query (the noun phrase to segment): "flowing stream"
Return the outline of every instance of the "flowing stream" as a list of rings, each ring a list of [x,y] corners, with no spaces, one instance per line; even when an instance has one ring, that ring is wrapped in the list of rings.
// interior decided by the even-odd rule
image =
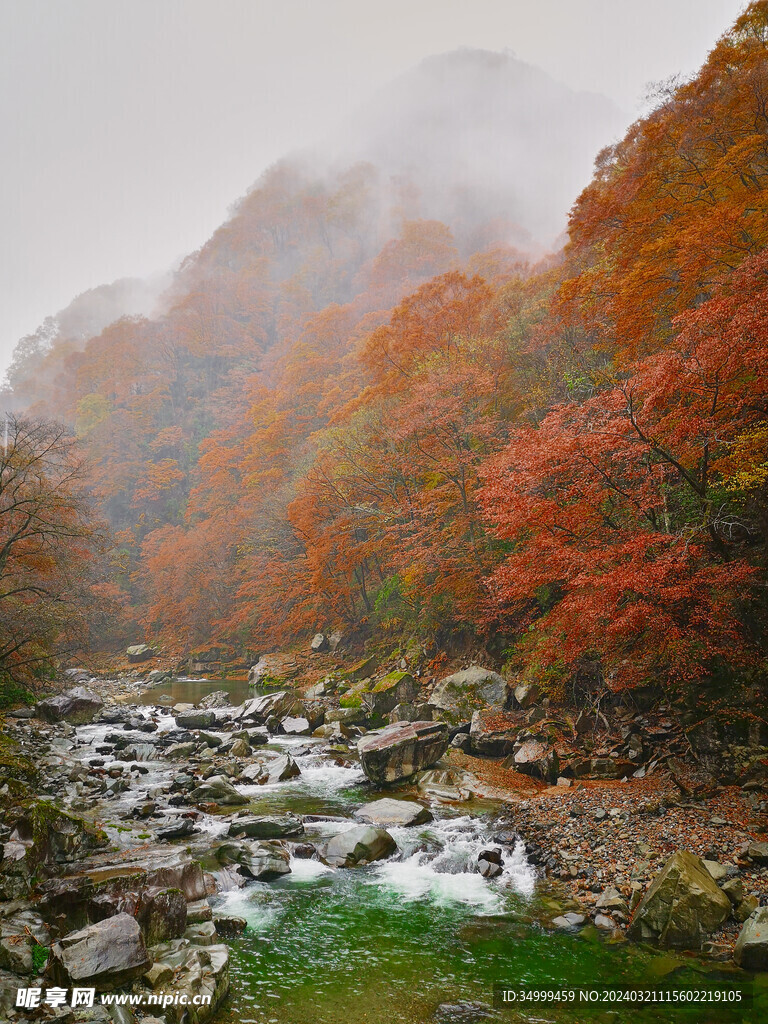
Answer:
[[[291,873],[276,881],[243,883],[242,877],[212,860],[205,867],[215,872],[221,891],[212,901],[216,912],[246,918],[248,929],[230,940],[232,996],[218,1019],[226,1024],[429,1024],[466,1024],[481,1020],[630,1022],[707,1021],[697,1006],[618,1007],[548,1006],[493,1008],[494,985],[558,988],[564,985],[649,984],[665,978],[697,980],[722,969],[685,956],[659,955],[624,942],[610,943],[590,925],[577,935],[546,930],[540,922],[560,912],[551,885],[538,879],[521,846],[505,850],[503,875],[488,882],[476,870],[477,853],[491,845],[498,808],[477,801],[458,805],[431,804],[434,821],[422,826],[390,829],[399,849],[394,858],[365,867],[333,870],[315,859],[291,858]],[[291,752],[301,769],[300,777],[271,785],[236,787],[252,800],[248,810],[258,814],[291,812],[305,816],[306,842],[318,842],[357,823],[350,819],[356,807],[382,794],[369,784],[358,767],[341,767],[321,752],[322,742],[276,737],[269,746]],[[160,691],[176,700],[199,700],[204,692],[230,686],[217,680],[204,688],[195,683],[175,684],[177,691],[151,690],[142,701],[157,718],[160,730],[173,728],[173,719],[164,707],[153,707]],[[180,766],[150,759],[142,764],[142,788],[167,785]],[[212,815],[197,821],[203,832],[193,843],[180,841],[205,862],[206,845],[228,826]],[[138,797],[132,789],[113,801],[116,815],[129,812]],[[106,727],[99,725],[79,728],[78,737],[97,746]],[[720,1007],[717,1023],[753,1019],[739,1010]],[[390,788],[385,795],[404,795]]]

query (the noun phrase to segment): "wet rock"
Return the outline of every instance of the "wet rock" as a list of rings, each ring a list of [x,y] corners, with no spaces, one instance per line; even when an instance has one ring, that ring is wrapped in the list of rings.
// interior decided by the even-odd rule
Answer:
[[[312,730],[309,721],[304,717],[296,717],[288,716],[280,721],[280,732],[286,735],[309,735]]]
[[[249,802],[249,798],[239,793],[223,775],[216,775],[208,779],[192,791],[191,798],[195,803],[214,803],[224,806],[241,805]]]
[[[513,752],[519,729],[519,723],[517,718],[503,709],[499,704],[473,713],[470,728],[471,746],[472,752],[480,756],[505,757]]]
[[[439,713],[440,718],[452,724],[469,720],[475,711],[493,705],[504,705],[508,695],[507,684],[499,674],[489,669],[475,665],[446,677],[439,681],[430,698],[429,702]]]
[[[487,849],[479,852],[477,862],[479,873],[485,878],[490,879],[501,875],[503,871],[503,859],[500,851],[493,849]]]
[[[80,930],[69,933],[51,947],[51,973],[62,984],[85,984],[102,988],[109,988],[121,985],[143,974],[150,967],[150,960],[138,922],[130,915],[122,913]]]
[[[745,922],[740,932],[734,948],[733,956],[736,963],[745,970],[749,971],[760,972],[768,971],[768,907],[758,907],[751,914]]]
[[[244,840],[237,842],[223,844],[217,849],[216,856],[221,864],[238,864],[251,878],[268,881],[290,873],[289,856],[286,850],[277,843]]]
[[[663,946],[681,948],[699,948],[706,937],[722,925],[731,913],[730,900],[718,887],[698,857],[686,851],[679,851],[670,857],[649,888],[636,910],[628,933],[631,938],[654,941]]]
[[[255,761],[242,768],[237,780],[241,784],[253,785],[266,783],[268,775],[264,764],[259,761]]]
[[[260,816],[251,815],[237,818],[231,822],[228,833],[231,837],[243,836],[248,838],[265,839],[273,839],[290,837],[303,834],[304,826],[301,819],[291,814],[282,815]]]
[[[386,827],[419,825],[431,821],[433,817],[430,811],[422,805],[413,801],[383,798],[364,805],[354,812],[354,817],[361,821]]]
[[[202,698],[198,704],[199,708],[207,710],[212,709],[219,709],[228,707],[230,702],[228,693],[224,690],[219,690],[208,694]]]
[[[46,722],[53,723],[65,721],[73,725],[89,724],[100,713],[103,707],[103,701],[97,694],[83,687],[76,687],[63,694],[49,698],[38,703],[35,710],[37,717]]]
[[[289,754],[285,754],[272,759],[264,766],[266,771],[266,781],[271,784],[281,781],[285,781],[300,776],[301,772],[298,766],[294,760]]]
[[[454,1003],[443,1003],[438,1006],[433,1018],[436,1024],[478,1024],[494,1017],[494,1013],[490,1005],[477,1001],[461,1001]]]
[[[175,820],[168,823],[158,830],[156,834],[157,839],[164,842],[188,837],[194,834],[198,831],[195,827],[193,819],[188,817],[180,817]]]
[[[231,716],[232,721],[246,723],[252,722],[259,725],[264,725],[269,717],[283,718],[291,714],[296,706],[300,705],[295,694],[284,690],[251,699],[235,709]]]
[[[231,936],[241,934],[247,929],[247,922],[244,918],[235,916],[224,916],[218,915],[212,919],[217,932],[223,936]]]
[[[164,751],[164,756],[170,759],[179,760],[186,759],[193,755],[199,744],[194,741],[173,744]]]
[[[193,709],[179,713],[175,717],[175,721],[177,726],[182,729],[208,729],[215,725],[216,721],[215,711],[203,709]]]
[[[395,723],[382,730],[366,734],[358,743],[357,747],[363,771],[371,781],[381,784],[409,777],[418,771],[435,763],[445,752],[448,746],[448,732],[446,724],[430,722]]]
[[[174,978],[173,991],[185,994],[187,998],[186,1004],[171,1005],[163,1008],[163,1017],[166,1024],[208,1024],[217,1014],[229,991],[229,954],[227,946],[223,944],[200,946],[185,940],[178,940],[158,945],[150,949],[155,961],[171,969]]]
[[[388,857],[397,850],[397,845],[391,835],[384,829],[366,825],[359,825],[335,836],[326,844],[325,859],[331,866],[349,868]]]
[[[147,946],[182,936],[187,926],[187,902],[184,894],[179,888],[169,888],[149,887],[141,892],[133,914],[140,926]]]

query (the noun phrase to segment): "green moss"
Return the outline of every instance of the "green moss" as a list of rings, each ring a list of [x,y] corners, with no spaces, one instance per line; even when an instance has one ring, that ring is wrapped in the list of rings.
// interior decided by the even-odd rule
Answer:
[[[341,708],[360,708],[362,705],[362,696],[361,692],[351,692],[353,693],[348,693],[340,697],[339,704]]]
[[[47,963],[49,955],[49,949],[39,943],[35,942],[31,949],[32,955],[33,970],[36,975],[42,973]]]
[[[26,757],[20,753],[18,743],[7,736],[0,734],[0,783],[13,780],[33,787],[37,784],[39,775],[37,767]]]
[[[403,671],[393,671],[388,674],[375,685],[372,692],[376,693],[383,692],[392,688],[404,679],[412,679],[410,673]]]

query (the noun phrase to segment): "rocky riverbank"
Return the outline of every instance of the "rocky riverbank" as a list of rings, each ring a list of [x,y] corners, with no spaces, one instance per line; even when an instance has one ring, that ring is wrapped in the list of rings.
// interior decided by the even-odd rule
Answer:
[[[298,861],[315,861],[320,869],[342,870],[406,856],[402,837],[448,807],[466,812],[460,869],[490,881],[521,869],[522,847],[541,878],[550,878],[548,905],[531,919],[541,928],[569,932],[592,926],[614,941],[631,937],[724,960],[733,956],[749,970],[768,970],[768,944],[757,935],[768,896],[768,848],[762,783],[758,777],[726,786],[685,753],[685,737],[665,706],[568,716],[529,690],[512,692],[497,673],[475,667],[427,684],[400,667],[371,677],[354,668],[344,677],[268,692],[233,707],[225,690],[174,707],[131,703],[150,680],[88,681],[57,697],[7,715],[2,729],[2,879],[0,886],[0,976],[7,1019],[109,1020],[105,1008],[15,1007],[7,998],[19,988],[89,986],[147,997],[171,991],[197,999],[197,1005],[126,1009],[122,1021],[206,1024],[222,1009],[230,986],[228,938],[246,926],[243,919],[220,912],[220,894],[244,885],[283,878]],[[298,781],[307,770],[322,778],[338,771],[369,788],[350,817],[253,810],[259,793]],[[472,831],[471,817],[491,813],[492,828]]]

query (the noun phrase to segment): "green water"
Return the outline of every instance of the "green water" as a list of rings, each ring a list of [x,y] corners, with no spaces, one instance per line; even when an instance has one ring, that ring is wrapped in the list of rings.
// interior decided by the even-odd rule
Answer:
[[[178,703],[186,703],[197,704],[202,698],[210,693],[221,690],[228,691],[232,705],[238,705],[260,692],[249,686],[247,679],[217,678],[208,679],[184,679],[171,681],[165,680],[139,695],[138,702],[144,705],[172,706]]]
[[[440,1003],[473,1000],[492,1004],[494,984],[555,988],[565,985],[649,985],[663,978],[678,983],[734,978],[730,971],[718,972],[682,958],[654,956],[627,944],[609,944],[590,927],[578,937],[554,935],[526,923],[538,900],[511,896],[503,912],[480,914],[470,906],[432,896],[411,900],[373,880],[371,868],[308,879],[253,886],[247,893],[227,902],[226,910],[243,914],[251,925],[245,935],[232,943],[232,983],[234,995],[227,1020],[250,1024],[346,1024],[350,1021],[428,1023]],[[747,1015],[738,1009],[664,1006],[622,1009],[548,1006],[495,1012],[493,1019],[525,1021],[710,1021],[727,1022],[768,1020],[768,1003],[764,995]]]
[[[494,986],[560,990],[561,986],[716,987],[725,983],[751,985],[753,980],[728,965],[711,963],[684,954],[666,955],[625,942],[612,942],[590,925],[577,935],[547,931],[539,923],[559,912],[550,883],[535,882],[521,852],[514,870],[503,882],[487,882],[469,868],[490,831],[496,808],[473,802],[452,808],[432,806],[436,821],[418,829],[392,829],[400,851],[399,859],[352,870],[327,870],[316,861],[292,860],[292,874],[272,883],[254,883],[216,898],[216,912],[241,916],[249,922],[246,933],[230,941],[232,996],[217,1020],[225,1024],[446,1024],[451,1018],[435,1016],[439,1005],[467,1000],[493,1006]],[[490,1017],[455,1017],[456,1024],[484,1020],[563,1024],[591,1021],[608,1024],[765,1024],[768,1020],[768,974],[754,980],[754,1001],[738,1005],[699,1003],[644,1005],[552,1003],[490,1009]],[[251,788],[249,811],[350,816],[355,808],[378,795],[357,770],[334,764],[318,753],[297,753],[301,777],[272,786]],[[253,694],[245,681],[215,679],[167,684],[146,693],[143,703],[155,705],[165,692],[173,701],[198,702],[205,693],[226,688],[235,704]],[[307,840],[319,844],[339,825],[307,822]],[[275,743],[294,752],[307,745],[302,741]]]

